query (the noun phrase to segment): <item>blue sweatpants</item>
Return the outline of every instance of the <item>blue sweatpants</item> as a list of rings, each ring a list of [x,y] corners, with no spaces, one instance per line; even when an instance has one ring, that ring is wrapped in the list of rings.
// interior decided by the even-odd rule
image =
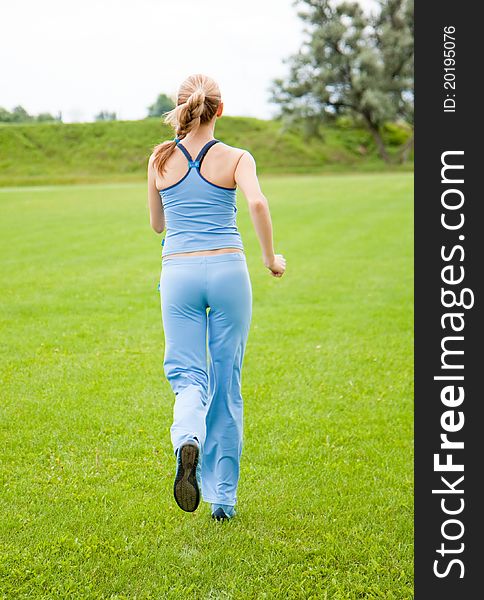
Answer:
[[[195,436],[201,444],[201,465],[202,497],[205,502],[232,505],[236,505],[243,437],[243,401],[241,393],[241,372],[252,312],[252,290],[245,255],[238,252],[217,255],[167,258],[163,260],[160,281],[161,307],[165,340],[164,371],[175,395],[173,422],[170,431],[174,452],[185,441]]]

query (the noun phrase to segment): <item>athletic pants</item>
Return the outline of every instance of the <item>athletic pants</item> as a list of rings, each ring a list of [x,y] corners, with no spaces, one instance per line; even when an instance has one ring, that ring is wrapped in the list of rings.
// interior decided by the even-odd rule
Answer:
[[[243,401],[241,393],[241,372],[252,312],[252,289],[245,256],[241,251],[217,255],[167,258],[163,260],[160,283],[162,317],[165,340],[164,371],[175,395],[171,439],[175,453],[178,447],[190,438],[197,437],[201,445],[201,473],[202,497],[205,502],[236,505],[243,437]]]

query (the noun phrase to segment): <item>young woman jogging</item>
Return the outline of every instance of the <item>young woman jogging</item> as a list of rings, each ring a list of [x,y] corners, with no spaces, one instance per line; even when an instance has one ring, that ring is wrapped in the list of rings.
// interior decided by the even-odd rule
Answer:
[[[176,107],[165,115],[165,121],[174,127],[176,138],[155,146],[148,165],[148,196],[151,226],[158,233],[167,232],[163,244],[160,284],[162,320],[165,338],[164,371],[175,395],[171,439],[176,458],[174,497],[181,510],[192,512],[197,508],[201,498],[211,504],[212,519],[220,520],[231,519],[235,514],[243,433],[243,402],[241,394],[241,371],[252,312],[252,290],[242,242],[236,223],[236,190],[239,186],[247,200],[251,218],[261,246],[263,263],[274,277],[281,277],[285,270],[285,258],[274,253],[271,219],[267,201],[259,186],[254,159],[249,152],[225,144],[214,138],[215,120],[222,115],[223,109],[219,87],[213,79],[199,74],[188,77],[179,88]]]

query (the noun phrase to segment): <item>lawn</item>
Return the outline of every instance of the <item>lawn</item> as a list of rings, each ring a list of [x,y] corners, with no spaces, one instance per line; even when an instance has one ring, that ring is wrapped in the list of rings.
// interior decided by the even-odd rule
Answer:
[[[6,189],[0,191],[1,302],[0,511],[0,599],[252,599],[290,598],[340,600],[367,598],[403,600],[413,598],[413,181],[411,173],[319,176],[266,176],[261,181],[272,208],[277,251],[287,256],[286,277],[276,280],[263,268],[243,197],[239,197],[238,223],[245,243],[254,294],[253,318],[244,367],[245,428],[237,518],[227,523],[214,523],[204,502],[194,514],[181,512],[171,497],[175,464],[169,434],[174,399],[162,371],[163,343],[158,287],[161,264],[160,238],[149,227],[145,187],[139,183]]]

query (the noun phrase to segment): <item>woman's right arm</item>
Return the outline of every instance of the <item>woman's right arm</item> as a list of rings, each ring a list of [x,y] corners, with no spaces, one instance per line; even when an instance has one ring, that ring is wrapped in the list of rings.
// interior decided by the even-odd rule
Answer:
[[[148,203],[150,218],[150,222],[151,226],[156,233],[163,233],[165,226],[164,212],[159,193],[156,186],[156,176],[153,163],[154,155],[152,154],[149,158],[147,175],[148,183]]]
[[[264,265],[270,270],[273,276],[280,277],[285,273],[286,263],[284,256],[280,254],[275,254],[273,244],[273,234],[272,225],[268,202],[261,190],[256,171],[256,164],[254,158],[249,152],[245,151],[239,160],[234,174],[234,178],[237,184],[241,189],[247,199],[250,216],[260,243]]]

